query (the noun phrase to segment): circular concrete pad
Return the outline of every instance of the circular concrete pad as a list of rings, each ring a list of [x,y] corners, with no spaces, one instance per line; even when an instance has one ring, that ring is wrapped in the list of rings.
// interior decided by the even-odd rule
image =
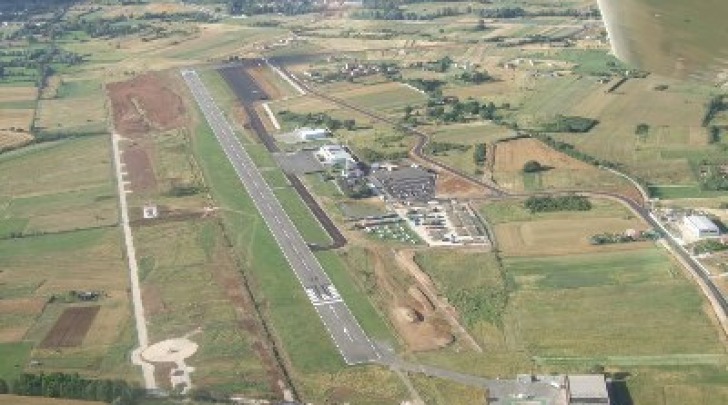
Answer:
[[[191,356],[197,351],[198,345],[194,342],[185,338],[176,338],[162,341],[150,346],[141,353],[141,356],[144,360],[152,362],[181,362],[185,359]]]

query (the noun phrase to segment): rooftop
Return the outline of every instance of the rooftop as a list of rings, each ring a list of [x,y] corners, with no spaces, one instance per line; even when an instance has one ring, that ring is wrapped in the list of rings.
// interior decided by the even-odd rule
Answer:
[[[570,397],[575,398],[582,399],[586,398],[591,399],[608,399],[609,396],[604,375],[595,374],[597,375],[568,375]]]
[[[711,220],[707,217],[702,215],[693,215],[689,216],[686,216],[685,219],[698,229],[702,231],[719,232],[718,226]]]

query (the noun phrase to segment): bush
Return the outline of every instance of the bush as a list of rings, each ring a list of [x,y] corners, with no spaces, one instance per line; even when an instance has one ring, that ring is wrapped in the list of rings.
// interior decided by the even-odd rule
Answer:
[[[566,116],[558,115],[555,119],[555,121],[544,125],[542,129],[546,132],[577,133],[584,133],[589,131],[600,122],[594,119],[576,116]]]
[[[525,163],[523,167],[523,172],[526,173],[534,173],[543,170],[543,166],[538,162],[533,160],[530,160]]]

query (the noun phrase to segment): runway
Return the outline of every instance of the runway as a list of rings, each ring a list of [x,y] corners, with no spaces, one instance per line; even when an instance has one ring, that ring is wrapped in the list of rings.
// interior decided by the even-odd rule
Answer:
[[[253,201],[305,292],[347,365],[378,361],[381,355],[363,330],[334,286],[309,247],[304,240],[242,145],[237,138],[230,124],[205,87],[195,70],[182,70],[182,75],[218,141],[233,167],[245,189]]]

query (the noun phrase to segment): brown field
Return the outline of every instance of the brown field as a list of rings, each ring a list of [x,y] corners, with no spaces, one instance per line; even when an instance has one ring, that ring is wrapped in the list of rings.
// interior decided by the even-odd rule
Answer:
[[[11,395],[0,395],[0,405],[101,405],[105,402],[92,401],[50,398],[36,397],[27,397]]]
[[[516,191],[544,189],[593,189],[617,191],[639,199],[638,191],[623,179],[617,176],[593,166],[572,158],[562,153],[555,151],[539,141],[531,138],[524,138],[496,144],[495,151],[495,159],[493,171],[495,181],[503,187]],[[526,184],[524,174],[522,170],[524,163],[533,159],[549,169],[532,175],[536,178],[537,184]]]
[[[154,171],[150,160],[147,151],[138,144],[134,144],[124,149],[122,156],[127,174],[126,180],[130,181],[133,192],[148,192],[156,189],[157,183]]]
[[[609,218],[595,218],[587,221],[580,219],[564,219],[542,220],[530,222],[512,222],[496,225],[495,232],[500,251],[507,256],[544,256],[599,252],[641,249],[647,247],[651,242],[630,243],[595,246],[589,243],[588,238],[593,235],[606,232],[615,233],[621,233],[628,229],[644,230],[646,226],[637,219]]]
[[[21,341],[34,320],[44,310],[47,300],[42,298],[18,298],[16,299],[0,299],[0,343],[4,343]]]
[[[0,130],[0,151],[12,149],[26,145],[33,141],[33,136],[26,132],[17,132],[2,130]]]
[[[37,88],[30,86],[25,86],[21,87],[3,87],[0,96],[0,101],[5,102],[25,101],[34,100],[37,94]]]
[[[114,83],[107,85],[112,106],[116,130],[123,135],[132,137],[144,134],[152,130],[164,131],[183,126],[185,122],[185,107],[182,98],[168,86],[160,75],[151,73],[138,76],[130,81]]]
[[[8,131],[13,129],[11,128],[19,128],[28,131],[33,119],[34,114],[34,110],[30,109],[16,109],[2,108],[0,111],[0,131]]]
[[[486,191],[479,186],[457,176],[446,173],[439,173],[436,184],[436,193],[439,197],[448,198],[457,198],[482,197],[486,195]]]
[[[89,307],[72,307],[65,310],[41,343],[39,347],[44,348],[50,348],[73,347],[80,346],[100,309],[100,306],[91,306]]]

